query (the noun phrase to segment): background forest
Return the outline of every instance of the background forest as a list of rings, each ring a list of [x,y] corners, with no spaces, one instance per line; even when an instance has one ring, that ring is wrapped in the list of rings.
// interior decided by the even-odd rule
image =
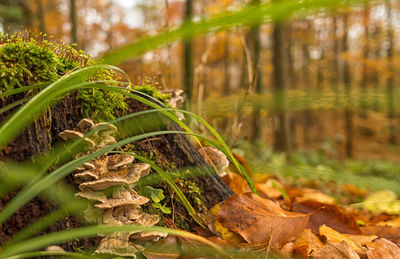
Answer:
[[[225,0],[213,1],[137,0],[133,1],[101,0],[86,1],[82,0],[59,1],[55,0],[0,0],[0,18],[1,30],[6,33],[13,33],[22,27],[43,32],[55,40],[73,43],[96,58],[105,57],[105,62],[117,64],[127,73],[134,84],[139,85],[151,84],[163,89],[179,88],[185,90],[187,97],[186,108],[204,117],[216,127],[236,153],[245,156],[250,162],[253,171],[305,177],[321,175],[329,180],[339,181],[344,172],[398,179],[399,166],[397,160],[399,153],[399,108],[395,99],[399,94],[397,85],[400,78],[396,72],[399,65],[399,23],[400,7],[397,1],[366,1],[353,7],[333,11],[322,9],[309,15],[303,13],[290,18],[283,15],[273,22],[266,20],[261,25],[243,26],[231,26],[227,29],[214,29],[210,32],[170,43],[133,59],[107,60],[107,54],[124,45],[179,26],[185,22],[198,21],[222,13],[262,4],[260,0],[245,1]],[[353,182],[372,189],[398,189],[385,180],[382,185],[369,183],[367,178],[364,186],[357,177]],[[343,181],[350,182],[346,176]]]

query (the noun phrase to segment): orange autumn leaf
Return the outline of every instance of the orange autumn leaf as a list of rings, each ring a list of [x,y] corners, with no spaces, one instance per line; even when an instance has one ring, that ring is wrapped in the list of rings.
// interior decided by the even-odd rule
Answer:
[[[218,213],[217,220],[226,228],[240,235],[243,239],[249,243],[259,243],[269,239],[272,247],[277,248],[290,241],[302,232],[306,226],[309,219],[309,215],[299,213],[295,213],[283,210],[277,204],[270,200],[262,198],[252,193],[246,193],[244,194],[234,195],[222,203],[221,208]]]

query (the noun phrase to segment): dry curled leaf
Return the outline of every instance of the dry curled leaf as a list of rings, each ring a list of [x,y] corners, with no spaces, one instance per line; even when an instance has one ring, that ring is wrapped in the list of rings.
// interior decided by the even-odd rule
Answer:
[[[360,228],[363,234],[368,235],[377,235],[377,236],[385,238],[393,242],[397,245],[400,246],[400,228],[395,228],[388,226],[366,226]]]
[[[356,252],[344,241],[336,243],[329,243],[325,246],[319,249],[314,251],[311,255],[311,258],[318,259],[360,259],[360,258]]]
[[[367,243],[364,245],[368,248],[367,252],[367,255],[369,259],[400,259],[400,248],[392,242],[384,238],[380,238],[378,239],[377,239],[372,242]]]
[[[305,228],[296,239],[294,246],[296,251],[301,251],[305,250],[306,251],[305,256],[310,254],[313,251],[323,247],[324,245],[318,237],[309,228]]]
[[[310,215],[299,213],[288,212],[282,209],[271,200],[264,199],[252,193],[244,193],[246,194],[235,195],[223,202],[217,216],[217,221],[230,230],[238,234],[249,243],[259,243],[269,239],[273,248],[278,248],[291,240],[303,231],[307,224]]]
[[[324,236],[327,238],[328,242],[340,242],[344,241],[354,250],[359,253],[364,253],[366,249],[363,246],[364,243],[372,242],[373,240],[377,238],[377,236],[373,235],[358,235],[346,234],[340,233],[329,227],[325,225],[322,225],[319,230],[320,235]]]

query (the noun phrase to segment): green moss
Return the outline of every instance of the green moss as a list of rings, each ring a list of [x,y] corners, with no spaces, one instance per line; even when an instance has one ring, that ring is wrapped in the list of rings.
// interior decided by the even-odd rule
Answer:
[[[160,92],[157,88],[151,85],[142,85],[140,86],[134,86],[133,89],[141,92],[148,95],[153,97],[159,100],[165,104],[167,104],[168,99],[172,96],[169,94],[164,94]]]
[[[74,69],[95,64],[95,61],[82,51],[62,43],[56,43],[45,40],[45,36],[33,34],[28,32],[21,32],[16,34],[10,35],[0,34],[0,93],[8,90],[40,83],[53,82],[57,80],[62,76]],[[96,89],[80,89],[77,97],[83,100],[82,115],[93,119],[97,121],[107,121],[115,119],[115,115],[121,114],[127,107],[122,94]],[[116,76],[112,71],[104,70],[95,75],[91,80],[115,80]]]
[[[178,229],[183,230],[190,230],[190,226],[188,222],[182,217],[175,217],[174,220],[174,224]]]
[[[200,212],[207,211],[204,201],[204,198],[203,193],[199,186],[196,183],[194,179],[186,179],[188,178],[184,179],[175,180],[180,187],[181,185],[183,191],[185,195],[189,200],[195,210]]]

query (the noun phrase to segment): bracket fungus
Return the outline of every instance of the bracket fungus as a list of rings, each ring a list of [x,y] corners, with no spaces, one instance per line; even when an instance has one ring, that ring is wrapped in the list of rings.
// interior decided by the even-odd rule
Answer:
[[[198,151],[205,159],[209,164],[213,163],[216,167],[218,172],[218,174],[221,178],[227,174],[227,170],[229,166],[229,161],[225,154],[216,148],[214,147],[209,146],[205,147],[199,147]]]
[[[148,203],[149,199],[138,194],[131,186],[135,183],[142,177],[148,175],[150,171],[150,165],[142,163],[134,163],[134,157],[126,154],[105,154],[76,168],[74,175],[74,180],[79,186],[79,192],[75,194],[78,197],[85,199],[89,201],[89,206],[84,212],[84,217],[88,222],[93,223],[112,225],[132,225],[153,226],[158,223],[160,219],[158,215],[146,214],[141,209],[141,205]],[[117,128],[109,123],[101,123],[95,124],[89,119],[82,119],[73,130],[66,130],[59,134],[62,139],[69,140],[81,138],[87,140],[94,144],[83,152],[77,154],[76,158],[91,153],[115,142],[115,138],[112,135],[117,132]],[[141,245],[133,245],[129,242],[144,241],[150,240],[155,241],[167,235],[165,233],[155,232],[142,232],[132,231],[130,232],[117,232],[110,234],[104,235],[95,253],[104,253],[122,256],[130,256],[136,258],[135,254]],[[91,130],[95,130],[95,133],[87,137],[83,136]]]

